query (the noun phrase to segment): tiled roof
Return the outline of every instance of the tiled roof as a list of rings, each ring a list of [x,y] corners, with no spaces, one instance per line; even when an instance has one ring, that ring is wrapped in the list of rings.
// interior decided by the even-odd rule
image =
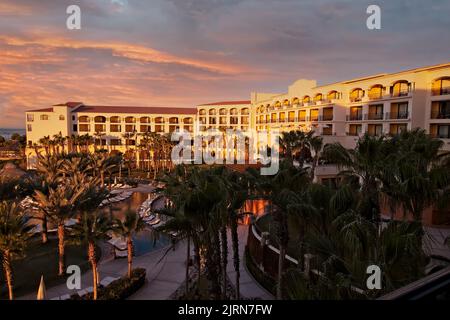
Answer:
[[[123,106],[88,106],[84,105],[71,112],[84,113],[110,113],[117,114],[121,113],[140,114],[191,114],[193,115],[197,113],[197,108],[181,108],[159,107],[145,107]]]
[[[68,103],[58,104],[53,106],[66,106],[72,108],[74,108],[80,105],[84,105],[83,104],[82,102],[66,102]]]
[[[28,112],[53,112],[53,108],[47,108],[43,109],[31,110],[25,111]]]
[[[201,106],[212,106],[229,105],[247,105],[251,104],[251,101],[249,100],[244,100],[240,101],[227,101],[204,104],[199,105]]]

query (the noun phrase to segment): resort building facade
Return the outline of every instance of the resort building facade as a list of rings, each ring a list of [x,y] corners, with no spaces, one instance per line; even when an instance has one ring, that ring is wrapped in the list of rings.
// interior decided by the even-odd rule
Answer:
[[[339,142],[349,148],[353,148],[360,136],[366,133],[373,135],[394,134],[407,129],[422,128],[433,136],[444,140],[444,150],[450,150],[450,63],[388,74],[382,74],[320,86],[313,80],[298,80],[289,87],[286,93],[276,94],[254,92],[249,101],[228,101],[198,105],[196,108],[160,108],[121,106],[89,106],[77,101],[55,105],[50,108],[26,111],[27,151],[28,163],[32,163],[36,147],[44,137],[58,135],[67,136],[88,134],[94,137],[94,143],[112,150],[122,151],[131,147],[138,146],[143,135],[147,132],[166,134],[182,128],[194,135],[203,135],[209,128],[221,131],[232,129],[244,132],[266,132],[298,130],[313,131],[324,138],[324,143]],[[317,175],[325,177],[335,175],[335,170],[323,167],[318,169]]]

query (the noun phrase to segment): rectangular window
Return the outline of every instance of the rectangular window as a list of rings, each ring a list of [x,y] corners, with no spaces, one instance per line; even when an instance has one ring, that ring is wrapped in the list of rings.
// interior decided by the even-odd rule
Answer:
[[[121,125],[110,125],[110,132],[121,132]]]
[[[49,120],[49,116],[47,115],[41,115],[40,118],[40,120]]]
[[[383,120],[383,104],[380,104],[376,105],[370,105],[369,108],[368,120]]]
[[[27,125],[27,130],[28,132],[32,132],[32,125],[30,124]]]
[[[105,132],[106,130],[106,125],[100,124],[95,124],[95,132]]]
[[[391,124],[389,133],[392,135],[397,135],[401,133],[402,131],[406,131],[407,129],[407,124]]]
[[[333,108],[324,108],[323,111],[323,121],[332,121],[333,119]]]
[[[78,131],[77,125],[75,123],[73,126],[73,131],[76,132]]]
[[[306,119],[306,110],[300,110],[299,113],[299,121],[305,121]]]
[[[113,146],[117,146],[121,145],[121,139],[111,139],[110,141],[110,145]]]
[[[353,136],[359,136],[361,134],[362,130],[362,125],[358,124],[353,124],[349,126],[349,130],[348,135]]]
[[[448,101],[436,101],[432,103],[431,114],[431,119],[450,119],[450,100]]]
[[[408,119],[409,114],[408,111],[408,103],[406,102],[402,102],[404,103],[395,103],[391,104],[391,108],[390,119]]]
[[[332,135],[333,127],[331,124],[329,125],[328,125],[324,127],[323,128],[322,134],[325,135]]]
[[[352,121],[358,121],[362,120],[362,106],[356,106],[358,107],[353,107],[350,109],[350,113],[349,120]]]
[[[126,125],[125,128],[125,132],[130,133],[131,133],[135,132],[135,128],[136,129],[134,125]]]
[[[313,109],[311,110],[310,111],[310,120],[313,121],[318,121],[319,119],[319,109]]]
[[[369,124],[368,127],[368,134],[372,136],[378,136],[382,135],[382,125],[380,124]]]
[[[82,132],[90,132],[90,125],[88,124],[79,124],[79,131]]]
[[[29,122],[33,122],[34,120],[34,114],[27,114],[27,121]]]

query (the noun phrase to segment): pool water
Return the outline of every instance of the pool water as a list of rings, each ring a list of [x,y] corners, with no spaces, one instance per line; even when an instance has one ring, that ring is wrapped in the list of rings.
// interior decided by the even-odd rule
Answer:
[[[133,238],[134,252],[136,256],[139,256],[162,248],[170,244],[170,238],[168,235],[154,232],[150,227],[148,227]],[[125,214],[128,210],[137,211],[142,203],[149,197],[147,193],[136,192],[128,199],[121,202],[115,203],[110,206],[103,208],[104,212],[114,218],[123,219]]]

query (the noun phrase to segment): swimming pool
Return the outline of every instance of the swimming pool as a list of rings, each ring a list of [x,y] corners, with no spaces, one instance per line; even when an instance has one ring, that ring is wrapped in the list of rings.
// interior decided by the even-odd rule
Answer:
[[[139,256],[163,248],[171,243],[170,236],[161,233],[157,234],[152,228],[148,227],[133,238],[134,252],[136,256]],[[121,202],[111,204],[111,205],[103,208],[104,212],[113,218],[122,219],[128,210],[137,211],[142,203],[148,198],[148,193],[136,192],[129,198]]]

